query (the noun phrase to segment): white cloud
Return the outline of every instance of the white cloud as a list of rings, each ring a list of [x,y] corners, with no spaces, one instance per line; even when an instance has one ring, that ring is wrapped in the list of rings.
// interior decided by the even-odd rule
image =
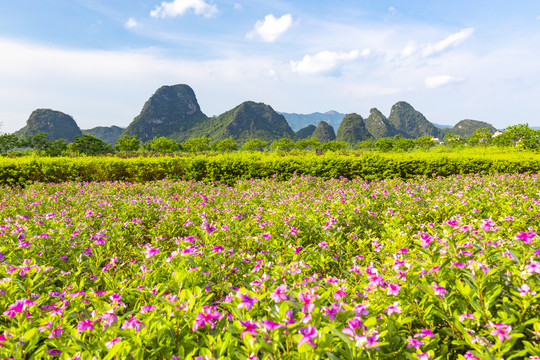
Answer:
[[[388,8],[388,12],[391,14],[393,14],[397,13],[397,9],[395,7],[391,6]]]
[[[425,85],[429,88],[435,88],[452,83],[455,83],[460,82],[464,80],[463,78],[456,77],[448,75],[440,75],[438,76],[430,76],[425,78]]]
[[[235,3],[234,6],[234,10],[239,10],[243,9],[243,5],[240,3]]]
[[[210,17],[215,16],[218,10],[216,6],[212,4],[207,3],[206,0],[174,0],[171,2],[163,2],[153,10],[150,13],[151,16],[157,18],[174,17],[183,15],[189,10],[193,10],[196,15],[201,15],[206,17]]]
[[[416,52],[417,48],[416,42],[411,40],[412,41],[408,41],[406,45],[400,53],[402,57],[406,57],[410,56]]]
[[[367,48],[361,52],[358,50],[353,50],[347,53],[339,52],[323,51],[311,56],[306,54],[301,61],[291,61],[290,63],[292,72],[305,73],[317,73],[330,71],[334,69],[340,64],[354,60],[360,57],[369,55],[371,51]]]
[[[270,14],[265,17],[263,21],[257,21],[253,31],[247,34],[247,38],[252,38],[256,36],[260,36],[263,41],[270,42],[274,41],[281,35],[286,31],[287,31],[292,24],[292,14],[285,14],[279,18],[275,18],[273,14]]]
[[[434,44],[428,44],[424,50],[422,54],[425,56],[429,56],[433,54],[441,52],[452,46],[456,46],[460,44],[471,36],[474,32],[474,28],[469,28],[463,29],[456,33],[448,36],[441,41]]]
[[[539,15],[535,18],[538,20],[540,20],[540,15]]]
[[[135,19],[131,18],[130,17],[126,23],[125,22],[125,27],[128,28],[133,28],[137,26],[138,24]]]

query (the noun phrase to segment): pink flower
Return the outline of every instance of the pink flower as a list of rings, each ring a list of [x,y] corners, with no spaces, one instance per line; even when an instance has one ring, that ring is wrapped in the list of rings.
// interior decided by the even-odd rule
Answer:
[[[439,286],[435,281],[432,285],[432,287],[435,293],[435,295],[438,295],[442,298],[440,299],[444,299],[445,295],[445,294],[447,291],[444,286]]]
[[[531,244],[533,239],[536,235],[536,232],[532,231],[528,232],[521,232],[516,235],[515,238],[521,240],[526,244]]]
[[[328,316],[330,321],[336,320],[335,319],[335,314],[339,313],[341,311],[340,306],[336,303],[331,303],[330,309],[326,306],[325,305],[322,309],[322,313],[327,316]]]
[[[271,238],[271,234],[269,233],[263,233],[260,235],[266,239],[270,239]]]
[[[459,321],[462,322],[467,318],[471,319],[475,319],[475,316],[473,314],[467,313],[463,313],[465,314],[461,314],[459,318]]]
[[[47,350],[50,357],[51,356],[57,356],[61,355],[62,351],[57,349],[49,349]]]
[[[160,252],[159,249],[160,248],[154,248],[150,246],[149,246],[141,253],[145,254],[145,258],[150,258],[156,255]]]
[[[120,342],[123,338],[124,337],[117,337],[112,339],[104,345],[109,349],[111,348],[116,344]]]
[[[475,356],[469,351],[467,351],[464,355],[465,359],[470,360],[481,360],[480,358]]]
[[[316,339],[318,335],[317,329],[312,325],[308,325],[307,327],[299,329],[299,333],[303,336],[302,337],[297,344],[298,348],[302,343],[307,343],[314,347],[316,347],[316,345],[313,341],[313,339]]]
[[[110,309],[99,316],[103,322],[103,328],[106,329],[112,325],[112,324],[118,320],[118,319],[113,309]]]
[[[533,296],[537,294],[537,292],[531,290],[530,286],[526,284],[524,284],[519,288],[520,292],[520,296],[527,296],[525,295],[530,294]]]
[[[422,330],[414,335],[414,338],[423,338],[428,337],[432,338],[435,337],[435,336],[431,330],[429,329],[422,329]]]
[[[531,264],[525,266],[526,271],[531,274],[535,273],[539,273],[540,275],[540,262],[532,261]]]
[[[353,317],[355,318],[348,320],[348,325],[350,325],[346,327],[341,331],[345,334],[348,335],[351,340],[354,341],[360,341],[363,336],[363,332],[367,330],[366,326],[363,324],[361,318],[357,317]]]
[[[158,308],[155,306],[149,305],[147,306],[142,306],[141,309],[140,313],[143,314],[147,312],[152,311]]]
[[[432,359],[430,355],[428,354],[430,353],[418,353],[420,354],[415,354],[418,356],[419,360],[430,360]]]
[[[311,313],[314,309],[316,305],[312,302],[315,298],[315,296],[311,294],[312,293],[305,291],[307,292],[300,292],[298,296],[299,301],[303,302],[302,312],[305,314]]]
[[[414,349],[419,349],[419,348],[426,343],[423,342],[409,337],[407,340],[407,347],[411,348],[412,347],[416,348]]]
[[[28,309],[26,308],[35,304],[35,302],[31,300],[23,298],[24,299],[19,299],[15,301],[16,302],[8,306],[8,310],[6,310],[3,314],[11,318],[15,317],[17,313],[20,313]]]
[[[385,309],[385,311],[389,317],[392,313],[401,313],[402,311],[402,310],[399,305],[399,302],[397,301],[392,304],[394,305],[391,305]]]
[[[399,293],[401,286],[397,284],[390,283],[388,284],[387,295],[393,295],[397,296]]]
[[[505,324],[492,324],[494,327],[490,334],[497,337],[501,343],[508,339],[510,339],[510,335],[507,335],[511,332],[512,328],[512,327]]]
[[[270,294],[270,298],[276,303],[278,303],[282,300],[286,300],[288,297],[286,293],[288,289],[287,286],[288,285],[282,284],[278,286],[274,292]]]

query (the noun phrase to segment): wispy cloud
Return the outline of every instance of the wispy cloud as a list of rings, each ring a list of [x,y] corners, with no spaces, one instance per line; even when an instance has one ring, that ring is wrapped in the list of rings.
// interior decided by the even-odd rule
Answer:
[[[316,73],[327,72],[335,69],[340,64],[355,60],[362,56],[367,56],[371,53],[370,49],[366,49],[361,52],[358,50],[353,50],[346,53],[342,52],[322,51],[312,56],[310,55],[305,55],[301,61],[291,61],[290,63],[292,72],[303,73]]]
[[[251,38],[258,36],[265,42],[273,42],[281,35],[291,27],[292,23],[292,14],[285,14],[279,18],[275,18],[274,14],[270,14],[265,17],[263,21],[257,21],[252,32],[248,33],[246,37]]]
[[[451,47],[457,46],[470,37],[474,33],[474,28],[469,28],[463,29],[458,32],[450,35],[441,41],[434,44],[428,44],[422,53],[423,56],[429,56],[443,51]]]
[[[425,78],[425,85],[429,88],[435,88],[443,86],[452,83],[456,83],[461,82],[465,79],[458,77],[456,77],[448,75],[440,75],[436,76],[430,76]]]
[[[388,12],[393,15],[393,14],[397,13],[397,9],[395,7],[391,6],[388,8]]]
[[[407,42],[406,46],[402,49],[401,53],[400,53],[402,57],[407,57],[412,55],[416,52],[417,48],[416,42],[412,40]]]
[[[206,17],[211,17],[216,15],[218,10],[216,5],[210,4],[205,1],[207,0],[174,0],[171,2],[163,2],[153,10],[150,13],[151,16],[157,18],[174,17],[184,15],[187,11],[192,10],[196,15],[200,15]]]
[[[130,17],[126,23],[125,22],[125,27],[128,28],[133,28],[137,26],[138,24],[135,19],[131,18]]]

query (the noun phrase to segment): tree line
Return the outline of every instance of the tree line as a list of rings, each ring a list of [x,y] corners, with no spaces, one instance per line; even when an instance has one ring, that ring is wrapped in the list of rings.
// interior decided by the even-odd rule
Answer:
[[[92,134],[85,134],[75,138],[74,142],[68,143],[62,139],[53,141],[48,139],[46,134],[42,133],[26,138],[20,138],[14,134],[6,134],[0,135],[0,154],[23,154],[30,151],[42,156],[86,155],[91,156],[114,154],[130,154],[143,153],[166,154],[179,152],[196,153],[201,153],[213,151],[222,153],[242,150],[247,151],[278,151],[287,152],[295,150],[318,150],[337,151],[347,149],[388,152],[395,151],[402,152],[417,149],[427,150],[441,144],[449,148],[484,146],[516,147],[531,150],[537,150],[540,146],[540,130],[534,130],[525,123],[508,127],[502,133],[494,135],[485,128],[477,129],[468,139],[455,134],[448,134],[440,144],[434,139],[428,136],[412,139],[406,138],[400,135],[374,140],[361,141],[355,144],[334,140],[321,143],[317,138],[295,140],[284,138],[270,142],[259,139],[252,139],[242,144],[237,143],[231,138],[213,142],[206,137],[193,138],[181,143],[165,137],[157,137],[147,142],[143,143],[135,137],[126,135],[119,138],[114,146],[106,143]]]

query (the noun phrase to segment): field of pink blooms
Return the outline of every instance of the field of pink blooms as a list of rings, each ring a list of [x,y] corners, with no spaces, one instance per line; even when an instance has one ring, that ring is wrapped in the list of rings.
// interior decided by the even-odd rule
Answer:
[[[119,182],[43,184],[0,188],[0,357],[16,359],[306,359],[540,359],[540,240],[538,235],[540,212],[540,175],[475,175],[440,178],[389,179],[376,182],[300,177],[278,183],[275,179],[239,181],[233,185],[167,180],[141,184]]]

